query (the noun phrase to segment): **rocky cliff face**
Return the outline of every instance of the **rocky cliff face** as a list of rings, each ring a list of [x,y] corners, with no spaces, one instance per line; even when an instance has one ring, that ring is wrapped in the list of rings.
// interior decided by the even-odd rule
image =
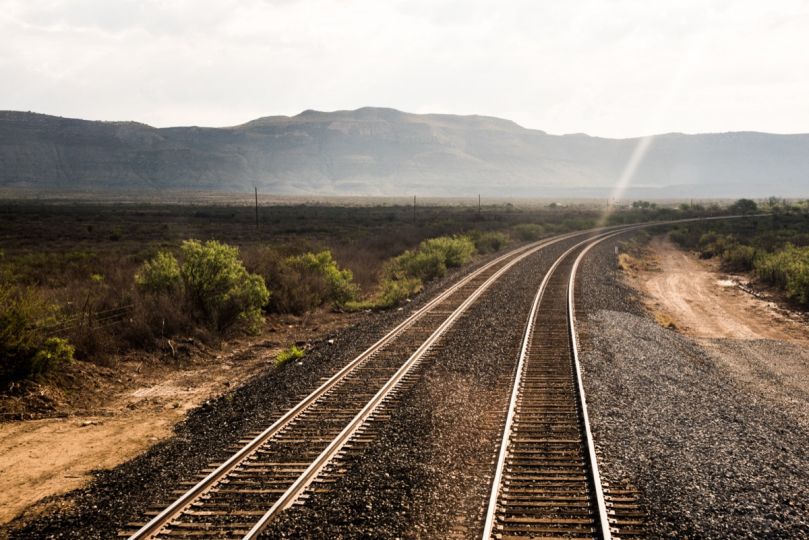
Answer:
[[[479,116],[415,115],[389,109],[365,108],[354,111],[323,112],[307,111],[293,117],[267,117],[229,128],[176,127],[159,129],[133,122],[95,122],[12,111],[0,112],[0,186],[87,190],[110,189],[144,190],[183,189],[246,191],[257,185],[264,191],[285,194],[399,195],[409,193],[458,196],[480,193],[491,196],[608,196],[640,142],[638,138],[618,140],[576,135],[557,136],[523,128],[507,120]],[[700,135],[671,134],[655,136],[633,176],[628,196],[809,196],[809,135],[774,135],[759,133],[727,133]]]

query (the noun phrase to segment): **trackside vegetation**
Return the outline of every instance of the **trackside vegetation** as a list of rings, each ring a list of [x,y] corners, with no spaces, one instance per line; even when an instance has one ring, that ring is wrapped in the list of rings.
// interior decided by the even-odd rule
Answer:
[[[147,260],[135,275],[135,282],[149,292],[168,295],[185,304],[197,320],[222,334],[239,323],[248,331],[254,333],[258,331],[263,320],[262,309],[268,302],[270,294],[262,277],[248,272],[239,257],[239,249],[216,241],[201,242],[189,239],[181,245],[182,264],[178,263],[174,256],[165,252],[158,253],[154,259]]]
[[[286,349],[281,350],[276,356],[276,366],[279,366],[291,361],[299,359],[305,356],[305,349],[300,348],[296,345],[292,345],[292,346]]]
[[[801,207],[785,207],[777,206],[771,216],[764,217],[689,224],[676,227],[670,234],[671,239],[682,247],[698,252],[701,258],[718,258],[724,270],[734,272],[749,272],[763,283],[783,291],[788,299],[801,306],[809,307],[809,214]],[[752,209],[750,203],[743,203],[735,209],[741,213],[749,213]]]
[[[409,250],[387,261],[384,265],[381,274],[379,289],[371,298],[360,302],[350,302],[347,307],[354,309],[374,309],[391,307],[419,292],[425,283],[444,276],[448,268],[455,268],[466,264],[476,252],[475,244],[470,237],[457,235],[433,238],[422,241],[417,249]]]
[[[599,223],[615,224],[736,213],[774,212],[773,222],[750,218],[731,227],[718,222],[678,228],[671,236],[709,256],[721,257],[726,267],[754,272],[761,280],[782,288],[795,302],[808,305],[807,250],[809,239],[805,221],[809,206],[775,200],[760,202],[743,200],[728,206],[691,204],[663,205],[641,201],[605,212],[591,206],[556,203],[522,208],[509,203],[481,207],[424,206],[414,214],[412,205],[374,206],[279,205],[260,209],[258,226],[253,208],[212,204],[179,206],[153,204],[115,205],[11,202],[0,208],[0,259],[0,384],[24,378],[37,378],[76,360],[111,366],[130,351],[153,351],[170,361],[182,361],[174,354],[177,343],[196,343],[215,348],[235,336],[263,332],[267,318],[303,317],[317,310],[349,311],[394,308],[418,294],[427,284],[482,255],[491,255],[516,242],[532,242],[550,235],[592,227]]]
[[[73,360],[74,349],[65,339],[47,336],[47,326],[55,323],[55,307],[47,303],[31,289],[14,288],[7,285],[0,285],[0,360],[0,381],[4,381],[30,377],[41,374],[59,365]]]

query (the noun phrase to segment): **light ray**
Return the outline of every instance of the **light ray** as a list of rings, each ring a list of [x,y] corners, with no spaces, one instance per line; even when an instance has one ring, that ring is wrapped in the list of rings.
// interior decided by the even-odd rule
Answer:
[[[656,110],[649,117],[647,133],[653,133],[658,130],[662,120],[668,113],[677,98],[681,93],[687,78],[694,65],[696,54],[702,47],[703,41],[699,36],[689,41],[669,85]],[[613,211],[613,204],[621,200],[630,186],[637,171],[653,144],[655,138],[654,134],[639,138],[611,193],[605,209],[597,223],[598,226],[605,226]]]

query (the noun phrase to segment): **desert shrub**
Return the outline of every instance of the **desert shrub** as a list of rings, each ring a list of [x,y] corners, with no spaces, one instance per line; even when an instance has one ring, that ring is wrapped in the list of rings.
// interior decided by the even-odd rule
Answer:
[[[293,344],[290,348],[282,350],[276,355],[276,366],[279,366],[287,362],[292,360],[296,360],[301,358],[305,355],[305,351]]]
[[[418,278],[405,278],[396,280],[385,280],[382,284],[378,305],[381,307],[390,307],[398,304],[402,301],[413,296],[422,290],[423,284]]]
[[[670,240],[682,248],[689,250],[698,250],[699,248],[700,240],[704,233],[704,227],[699,225],[681,225],[673,229],[669,234]]]
[[[442,253],[435,251],[427,252],[418,250],[414,251],[408,250],[386,262],[383,267],[383,274],[387,280],[400,280],[408,278],[416,278],[422,281],[429,281],[441,277],[446,273],[447,267],[446,260]]]
[[[458,267],[468,262],[475,251],[475,245],[468,236],[446,236],[429,239],[421,242],[417,250],[409,250],[387,261],[383,266],[379,289],[371,301],[360,303],[354,303],[349,307],[390,307],[422,290],[423,283],[444,276],[448,267]]]
[[[725,270],[730,271],[749,271],[753,269],[756,256],[756,249],[751,246],[740,245],[736,245],[725,250],[721,255],[722,265]]]
[[[626,272],[637,270],[641,267],[639,261],[627,253],[620,253],[618,257],[618,267],[622,270]]]
[[[189,240],[182,243],[183,262],[181,272],[185,294],[192,307],[200,314],[201,319],[222,333],[237,323],[242,323],[249,331],[256,331],[263,320],[261,310],[268,302],[270,294],[261,276],[248,273],[240,259],[238,248],[214,241],[209,241],[203,244],[195,240]]]
[[[512,227],[512,234],[518,239],[522,241],[535,241],[541,238],[545,231],[544,227],[542,225],[530,223],[522,223],[524,224],[519,224]]]
[[[23,289],[6,284],[0,284],[0,381],[6,381],[28,377],[45,372],[62,362],[70,361],[73,356],[73,349],[66,340],[48,337],[45,328],[56,323],[55,308],[43,300],[30,289]]]
[[[479,253],[491,253],[499,251],[505,247],[509,242],[509,238],[507,234],[501,232],[491,231],[493,232],[479,233],[473,237],[475,248]]]
[[[372,309],[383,309],[392,307],[413,296],[422,290],[423,285],[420,279],[416,278],[404,278],[398,279],[384,278],[380,284],[378,291],[371,298],[364,300],[347,302],[346,307],[351,310]]]
[[[465,236],[443,236],[425,240],[420,243],[419,248],[419,252],[427,254],[436,254],[442,258],[444,263],[448,268],[459,267],[468,262],[475,252],[475,246],[471,239]]]
[[[66,339],[55,337],[50,337],[45,340],[33,356],[31,360],[31,374],[39,374],[48,371],[58,365],[72,361],[75,349]]]
[[[783,250],[773,253],[764,255],[756,259],[754,266],[757,276],[764,281],[785,290],[787,297],[803,305],[809,305],[809,247],[798,248],[789,244]]]
[[[331,252],[327,250],[316,253],[308,252],[304,254],[285,258],[275,250],[264,247],[251,253],[248,259],[251,269],[264,277],[265,282],[269,284],[273,292],[267,307],[270,312],[301,314],[328,303],[341,306],[355,299],[359,293],[359,288],[353,281],[352,271],[339,267]]]
[[[747,214],[754,213],[758,211],[758,206],[756,202],[752,200],[748,199],[739,199],[729,206],[728,210],[733,214]]]
[[[302,276],[307,275],[315,281],[319,281],[316,300],[316,305],[321,305],[327,302],[333,302],[337,305],[342,305],[351,300],[355,299],[358,293],[358,288],[353,282],[352,270],[339,268],[330,251],[324,250],[317,253],[308,252],[302,255],[286,258],[286,264]]]
[[[720,234],[713,231],[709,231],[701,236],[698,243],[700,256],[702,258],[711,258],[717,256],[722,256],[725,251],[735,247],[738,243],[733,236]]]
[[[461,266],[470,260],[475,251],[474,242],[467,236],[443,236],[422,241],[417,250],[409,250],[387,261],[383,266],[378,290],[371,298],[364,301],[355,301],[345,304],[348,309],[386,308],[394,306],[422,290],[423,283],[443,276],[447,268]]]
[[[144,262],[135,275],[135,281],[138,286],[153,293],[162,292],[169,293],[176,292],[182,284],[180,266],[175,257],[170,253],[160,251],[154,258]]]

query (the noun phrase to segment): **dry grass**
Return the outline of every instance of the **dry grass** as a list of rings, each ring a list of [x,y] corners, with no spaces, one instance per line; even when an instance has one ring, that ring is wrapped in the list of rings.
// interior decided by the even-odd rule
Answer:
[[[618,257],[618,267],[623,271],[627,272],[634,271],[638,271],[640,267],[640,263],[636,258],[632,256],[627,253],[620,253]]]
[[[661,311],[654,311],[653,315],[657,323],[664,328],[675,330],[677,329],[677,325],[672,317],[666,313]]]

